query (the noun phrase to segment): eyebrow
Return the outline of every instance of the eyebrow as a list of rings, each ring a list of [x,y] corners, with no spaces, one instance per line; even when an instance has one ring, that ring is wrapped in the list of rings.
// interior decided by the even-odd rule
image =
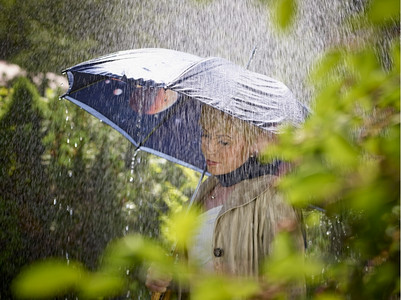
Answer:
[[[217,134],[219,135],[215,135],[219,138],[223,137],[227,138],[232,139],[232,137],[228,135],[224,134]],[[207,130],[203,128],[202,127],[202,131],[205,133],[209,134],[211,133]]]

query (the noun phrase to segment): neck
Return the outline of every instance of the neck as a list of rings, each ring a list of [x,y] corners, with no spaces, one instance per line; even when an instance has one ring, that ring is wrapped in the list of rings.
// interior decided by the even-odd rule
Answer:
[[[245,163],[238,168],[233,171],[226,174],[216,175],[216,177],[219,181],[222,186],[227,187],[234,185],[239,182],[246,179],[252,179],[261,176],[269,174],[274,175],[278,175],[279,171],[279,166],[281,162],[277,160],[272,163],[268,164],[262,164],[254,157],[250,157]]]

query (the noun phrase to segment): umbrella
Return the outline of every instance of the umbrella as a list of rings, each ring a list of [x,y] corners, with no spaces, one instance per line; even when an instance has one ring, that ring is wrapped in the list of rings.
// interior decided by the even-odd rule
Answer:
[[[255,73],[221,58],[214,57],[203,58],[190,54],[172,50],[151,48],[122,51],[81,63],[65,70],[69,83],[69,90],[62,97],[76,104],[120,132],[137,148],[201,172],[205,170],[205,162],[200,149],[201,129],[198,121],[202,105],[208,105],[263,129],[274,133],[281,129],[278,125],[285,124],[300,126],[308,112],[307,108],[298,101],[287,87],[279,81],[261,74]]]

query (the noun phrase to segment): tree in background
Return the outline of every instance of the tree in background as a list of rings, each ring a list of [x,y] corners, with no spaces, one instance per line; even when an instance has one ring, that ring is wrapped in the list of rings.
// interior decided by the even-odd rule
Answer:
[[[49,72],[59,73],[65,68],[94,57],[133,47],[121,38],[122,34],[126,30],[130,20],[137,18],[145,18],[151,25],[157,16],[154,16],[151,8],[153,4],[142,1],[130,1],[112,0],[105,2],[97,0],[76,1],[72,0],[38,0],[34,1],[14,0],[0,0],[0,59],[18,64],[31,75]],[[135,32],[134,37],[138,46],[150,39],[151,35],[146,33],[140,24],[133,24],[139,28],[130,28],[130,32]],[[130,14],[125,13],[128,7],[134,7],[138,9],[130,10]]]
[[[43,246],[48,237],[48,214],[46,208],[48,208],[48,191],[49,179],[45,167],[42,163],[42,156],[45,150],[42,141],[44,134],[42,126],[44,119],[43,107],[36,89],[27,79],[21,78],[14,83],[14,89],[9,101],[1,113],[0,124],[0,188],[2,236],[1,241],[2,248],[1,255],[2,291],[7,291],[12,278],[16,275],[21,265],[49,255],[49,248]]]
[[[81,110],[74,106],[66,106],[55,97],[50,99],[46,130],[47,134],[44,140],[46,147],[46,152],[43,158],[48,167],[48,172],[51,184],[49,188],[51,195],[51,209],[53,213],[52,229],[55,235],[59,237],[58,256],[78,258],[91,268],[96,266],[98,257],[101,251],[111,239],[122,235],[124,224],[121,208],[121,200],[118,196],[118,174],[124,172],[121,164],[112,159],[113,152],[111,138],[107,138],[107,134],[101,126],[98,130],[90,131],[93,120]],[[122,150],[119,146],[116,150]]]

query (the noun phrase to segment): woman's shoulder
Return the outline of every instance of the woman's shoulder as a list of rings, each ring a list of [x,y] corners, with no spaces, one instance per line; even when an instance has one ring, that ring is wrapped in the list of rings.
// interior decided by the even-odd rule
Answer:
[[[250,179],[244,180],[236,184],[234,189],[230,196],[230,201],[238,205],[243,205],[243,204],[252,202],[259,199],[260,197],[264,198],[263,194],[275,194],[275,177],[277,176],[271,175],[265,175]]]
[[[250,179],[242,181],[240,184],[238,189],[240,190],[252,192],[255,196],[255,197],[261,194],[268,192],[276,192],[276,188],[278,180],[278,176],[269,174],[268,174],[266,175],[265,175]]]

